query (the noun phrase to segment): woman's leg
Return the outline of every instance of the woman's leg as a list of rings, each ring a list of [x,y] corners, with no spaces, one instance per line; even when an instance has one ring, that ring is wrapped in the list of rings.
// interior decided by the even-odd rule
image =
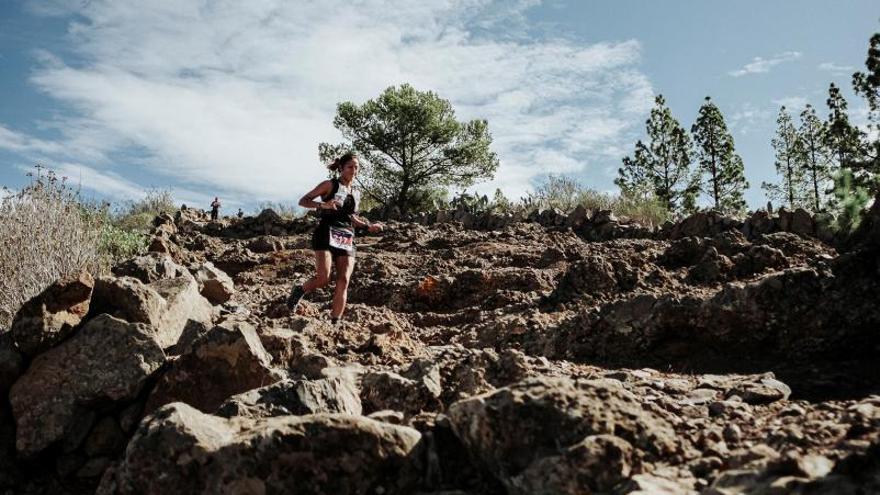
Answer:
[[[295,285],[292,289],[287,299],[286,303],[289,309],[295,310],[303,296],[307,293],[324,286],[329,282],[329,277],[331,258],[329,251],[315,250],[316,275],[310,279],[303,285]]]
[[[302,286],[305,293],[308,293],[325,286],[329,283],[330,278],[331,260],[330,252],[325,250],[314,251],[316,271],[315,275]]]
[[[340,319],[344,311],[347,299],[347,292],[350,279],[356,259],[352,256],[337,256],[336,261],[336,283],[332,306],[331,317],[334,320]]]

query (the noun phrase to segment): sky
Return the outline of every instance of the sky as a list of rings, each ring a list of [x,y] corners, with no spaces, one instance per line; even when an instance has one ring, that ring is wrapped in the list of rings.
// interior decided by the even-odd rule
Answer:
[[[851,89],[851,73],[864,68],[869,37],[880,29],[880,5],[874,0],[793,0],[724,2],[713,0],[505,0],[350,0],[346,1],[236,0],[0,0],[0,184],[17,190],[27,183],[26,173],[40,162],[82,188],[85,195],[112,201],[136,200],[151,188],[170,189],[179,201],[205,208],[214,196],[220,196],[226,208],[253,210],[265,202],[293,203],[327,175],[317,157],[318,143],[342,141],[332,122],[338,102],[364,103],[388,87],[408,83],[421,90],[432,90],[453,104],[458,120],[487,119],[500,165],[494,178],[469,190],[489,194],[497,188],[516,200],[551,174],[564,174],[600,191],[617,191],[613,182],[622,159],[644,135],[644,124],[656,94],[663,94],[675,117],[689,130],[705,97],[710,96],[726,117],[751,186],[745,197],[753,209],[766,203],[760,182],[776,180],[770,143],[781,104],[798,114],[808,102],[825,118],[828,85],[832,82],[843,88],[853,122],[865,122],[865,104]]]

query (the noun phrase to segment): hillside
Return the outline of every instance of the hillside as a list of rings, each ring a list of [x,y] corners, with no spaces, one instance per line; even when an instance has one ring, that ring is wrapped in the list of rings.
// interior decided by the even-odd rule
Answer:
[[[149,254],[117,265],[112,276],[94,278],[87,274],[59,281],[21,308],[9,332],[0,335],[0,388],[9,398],[0,411],[0,489],[8,493],[324,493],[328,494],[677,493],[863,493],[880,491],[880,304],[880,200],[851,239],[834,241],[806,212],[755,215],[744,222],[705,212],[655,231],[582,208],[567,216],[550,210],[524,218],[450,211],[388,224],[385,234],[361,237],[345,318],[334,327],[328,317],[332,287],[308,296],[295,315],[283,304],[292,283],[311,276],[315,267],[309,245],[311,219],[283,220],[268,209],[258,217],[210,222],[202,211],[186,210],[157,218]]]

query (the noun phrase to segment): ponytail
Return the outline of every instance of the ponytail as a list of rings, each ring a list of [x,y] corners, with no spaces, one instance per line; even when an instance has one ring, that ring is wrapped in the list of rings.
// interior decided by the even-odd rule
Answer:
[[[348,152],[337,158],[331,163],[326,167],[332,172],[340,172],[344,165],[349,161],[357,156],[352,152]]]

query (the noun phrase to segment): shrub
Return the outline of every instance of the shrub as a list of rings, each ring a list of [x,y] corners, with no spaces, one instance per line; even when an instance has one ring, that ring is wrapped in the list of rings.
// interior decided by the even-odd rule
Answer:
[[[852,171],[848,169],[841,169],[834,178],[832,209],[835,210],[836,222],[834,226],[838,233],[845,235],[852,233],[860,225],[864,209],[870,200],[870,196],[867,189],[855,184]]]
[[[147,191],[146,195],[141,199],[136,201],[130,201],[111,215],[109,219],[115,227],[123,231],[147,233],[151,229],[153,219],[161,213],[173,213],[177,207],[170,190],[153,188]]]
[[[664,202],[652,196],[634,195],[615,195],[599,191],[582,186],[578,181],[567,177],[551,175],[521,202],[521,207],[529,211],[535,209],[556,208],[566,213],[570,212],[579,206],[594,210],[610,210],[618,217],[626,217],[641,224],[648,226],[654,226],[662,224],[670,218],[670,213]]]
[[[38,167],[36,173],[28,174],[32,179],[31,183],[15,194],[6,193],[0,203],[0,328],[8,328],[15,313],[22,304],[59,278],[83,270],[99,273],[107,268],[107,261],[101,250],[101,213],[79,201],[78,191],[73,189],[51,171],[44,172],[43,167]]]
[[[569,212],[575,209],[579,203],[580,197],[584,193],[584,188],[576,180],[563,176],[553,175],[551,174],[540,184],[536,187],[534,192],[528,194],[524,201],[527,206],[532,206],[536,208],[556,208],[564,212]]]

